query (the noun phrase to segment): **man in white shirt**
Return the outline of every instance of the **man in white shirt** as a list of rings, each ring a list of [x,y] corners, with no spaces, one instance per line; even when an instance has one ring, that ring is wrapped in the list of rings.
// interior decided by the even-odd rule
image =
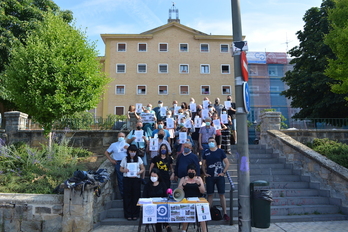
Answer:
[[[115,171],[117,178],[118,185],[121,196],[123,197],[123,174],[120,170],[120,165],[123,158],[127,156],[126,152],[129,145],[125,140],[125,134],[121,132],[119,133],[118,134],[118,141],[111,144],[107,150],[106,149],[105,154],[109,161],[114,165],[115,165]]]

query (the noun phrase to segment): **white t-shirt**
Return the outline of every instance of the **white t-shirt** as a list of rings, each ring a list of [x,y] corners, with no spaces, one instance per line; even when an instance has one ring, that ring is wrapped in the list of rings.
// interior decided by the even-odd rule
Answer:
[[[140,170],[140,165],[144,164],[143,163],[142,159],[139,157],[138,156],[138,161],[136,164],[135,162],[127,163],[127,157],[126,157],[121,161],[120,166],[124,168],[130,169],[130,166],[128,165],[132,165],[132,169],[134,165],[135,166],[134,168],[136,173],[138,173]],[[130,173],[123,173],[123,176],[125,177],[129,177]],[[135,175],[134,177],[140,178],[140,175]]]
[[[108,153],[111,153],[111,157],[115,160],[121,160],[125,157],[127,156],[127,149],[124,148],[124,146],[129,146],[129,144],[124,141],[118,142],[120,141],[114,143],[113,142],[107,150]]]

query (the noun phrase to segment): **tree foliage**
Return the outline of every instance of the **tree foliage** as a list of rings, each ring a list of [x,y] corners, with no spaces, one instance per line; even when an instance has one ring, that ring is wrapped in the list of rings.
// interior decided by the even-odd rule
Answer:
[[[294,58],[290,63],[295,65],[293,71],[288,71],[282,80],[290,87],[281,94],[292,100],[291,105],[294,108],[300,108],[300,112],[295,114],[293,118],[340,118],[347,117],[348,113],[348,107],[344,99],[348,95],[340,94],[336,94],[331,91],[331,85],[338,82],[330,78],[324,74],[329,58],[334,60],[335,56],[329,46],[324,43],[324,36],[329,33],[329,25],[328,21],[327,10],[335,7],[333,0],[324,0],[320,8],[315,7],[308,9],[303,18],[305,23],[303,31],[299,31],[296,33],[300,42],[299,46],[293,48],[288,52]]]
[[[348,93],[348,46],[347,48],[348,40],[348,0],[335,0],[336,4],[336,7],[328,11],[328,17],[331,28],[330,32],[326,35],[325,42],[332,50],[336,57],[329,59],[328,67],[325,71],[325,74],[334,79],[340,81],[335,83],[331,86],[334,93],[340,94],[344,94]],[[346,97],[347,102],[348,101],[348,97]]]
[[[20,110],[30,115],[39,123],[44,126],[45,132],[50,132],[53,122],[65,116],[93,108],[98,104],[105,85],[107,81],[105,74],[101,72],[100,66],[94,44],[89,44],[84,33],[68,24],[60,17],[49,12],[45,13],[44,20],[38,23],[37,29],[30,32],[24,43],[16,43],[12,48],[10,60],[2,77],[2,80],[7,91],[8,98],[13,101]]]
[[[23,43],[26,37],[28,32],[35,30],[38,26],[38,23],[43,20],[43,16],[44,12],[51,11],[63,18],[67,22],[71,22],[72,18],[72,11],[60,11],[58,6],[52,0],[1,0],[0,3],[0,74],[5,70],[5,65],[8,63],[12,48],[17,43]],[[4,101],[5,95],[4,97],[5,91],[1,89],[3,85],[0,84],[0,102],[6,102],[6,104],[11,106],[10,109],[15,106],[8,101]]]

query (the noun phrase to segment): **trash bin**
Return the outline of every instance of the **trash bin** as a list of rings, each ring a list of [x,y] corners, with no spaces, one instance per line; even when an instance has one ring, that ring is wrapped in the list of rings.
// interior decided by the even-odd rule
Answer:
[[[251,198],[251,225],[252,227],[261,228],[270,228],[271,202],[273,201],[272,197],[272,193],[271,190],[265,189],[267,190],[254,189],[254,186],[267,186],[270,184],[266,181],[262,180],[259,180],[255,181],[250,184]]]

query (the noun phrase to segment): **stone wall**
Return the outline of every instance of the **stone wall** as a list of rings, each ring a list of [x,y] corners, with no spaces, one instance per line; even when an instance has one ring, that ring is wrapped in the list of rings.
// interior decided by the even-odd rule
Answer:
[[[0,231],[5,232],[19,231],[34,232],[43,231],[58,232],[62,230],[63,197],[63,195],[37,194],[12,194],[0,193]]]
[[[105,183],[100,183],[101,193],[100,197],[95,196],[94,186],[87,186],[85,190],[81,193],[80,189],[73,191],[69,189],[64,189],[64,195],[60,194],[22,194],[0,193],[0,232],[15,232],[19,231],[32,232],[72,232],[85,232],[92,231],[94,227],[98,226],[100,221],[106,217],[106,212],[111,206],[110,204],[115,197],[116,191],[114,171],[113,165],[107,160],[99,167],[107,169],[111,179]]]
[[[288,135],[297,141],[306,144],[311,142],[315,139],[313,138],[318,138],[322,139],[323,138],[327,138],[331,140],[338,141],[342,143],[348,144],[348,130],[346,129],[334,129],[327,130],[329,129],[311,130],[305,130],[294,129],[290,130],[281,130],[284,134]]]
[[[260,144],[264,145],[268,148],[270,148],[282,158],[285,158],[287,163],[292,164],[294,169],[299,170],[302,175],[310,177],[311,182],[315,182],[320,183],[320,189],[330,190],[331,203],[340,206],[343,213],[348,214],[348,169],[341,166],[322,155],[314,151],[308,147],[284,133],[288,133],[293,135],[297,132],[284,131],[280,131],[280,125],[277,129],[274,125],[278,122],[276,118],[275,112],[266,112],[261,117],[264,121],[261,122],[261,137]],[[302,132],[302,135],[306,135],[309,140],[310,133]],[[338,133],[342,135],[345,133]],[[300,132],[297,136],[301,135]],[[273,125],[267,124],[269,123],[273,124]]]
[[[69,139],[71,146],[84,148],[97,154],[104,154],[105,150],[109,147],[111,143],[117,141],[117,135],[120,131],[118,130],[53,130],[52,135],[53,141],[59,142],[64,138]],[[5,131],[0,131],[0,138],[6,138],[8,144],[19,142],[24,142],[28,144],[32,147],[41,147],[41,144],[48,144],[48,139],[44,135],[43,130],[26,130],[26,123],[28,115],[21,112],[15,111],[5,112],[6,122],[6,126]],[[127,135],[130,131],[122,131]]]

